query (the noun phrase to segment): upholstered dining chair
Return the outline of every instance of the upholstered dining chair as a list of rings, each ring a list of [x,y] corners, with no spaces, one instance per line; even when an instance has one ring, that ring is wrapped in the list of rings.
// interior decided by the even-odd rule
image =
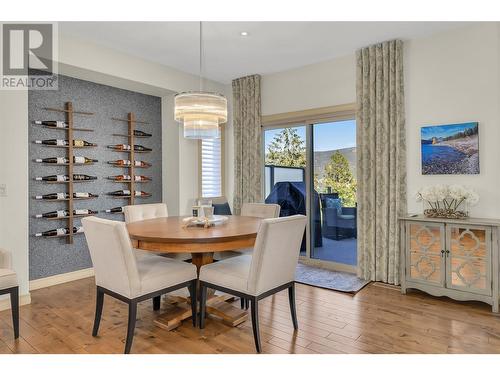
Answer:
[[[255,203],[243,203],[241,208],[240,215],[243,216],[247,216],[258,217],[264,219],[271,218],[275,218],[279,217],[281,207],[277,204]]]
[[[97,336],[103,308],[104,296],[106,294],[128,304],[129,309],[125,354],[129,353],[131,349],[136,322],[137,304],[143,300],[153,299],[154,308],[162,295],[184,287],[188,287],[192,303],[193,325],[196,326],[197,305],[196,307],[197,271],[194,265],[173,259],[146,254],[137,258],[134,253],[125,223],[92,217],[82,219],[83,225],[94,269],[97,293],[96,298],[96,310],[92,335]]]
[[[4,249],[0,248],[0,295],[10,294],[10,298],[12,314],[14,336],[15,340],[19,338],[19,290],[16,272],[12,270],[12,260],[10,252]]]
[[[124,210],[125,222],[130,223],[143,220],[153,219],[157,218],[168,217],[168,209],[166,203],[155,203],[151,204],[145,204],[124,206]],[[166,254],[159,254],[167,257],[178,260],[190,260],[191,258],[190,253],[168,253]],[[135,249],[137,254],[151,253],[151,252]]]
[[[261,346],[258,319],[258,301],[282,290],[288,289],[290,309],[294,328],[298,329],[295,304],[295,272],[298,260],[300,247],[307,220],[303,214],[279,218],[264,219],[259,229],[252,255],[244,255],[227,259],[201,267],[199,278],[201,291],[200,296],[200,327],[204,329],[207,291],[207,287],[250,300],[252,325],[256,351],[261,353]]]
[[[240,215],[243,216],[248,216],[262,218],[262,219],[275,218],[279,217],[281,207],[277,204],[253,203],[243,203],[241,208]],[[241,255],[250,253],[254,249],[252,248],[235,251],[236,255]],[[241,300],[241,308],[249,309],[249,301],[242,298]]]

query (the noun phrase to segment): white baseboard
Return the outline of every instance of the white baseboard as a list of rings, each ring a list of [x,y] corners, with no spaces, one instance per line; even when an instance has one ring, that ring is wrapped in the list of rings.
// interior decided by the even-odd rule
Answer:
[[[29,290],[31,291],[52,286],[81,279],[89,277],[94,276],[94,272],[93,268],[84,269],[72,272],[51,276],[44,278],[33,280],[29,282]]]
[[[0,300],[0,311],[6,310],[11,308],[9,295],[4,295],[1,297],[5,297]],[[20,299],[20,306],[30,304],[31,302],[31,297],[30,293],[26,293],[28,294],[21,295],[19,299]]]

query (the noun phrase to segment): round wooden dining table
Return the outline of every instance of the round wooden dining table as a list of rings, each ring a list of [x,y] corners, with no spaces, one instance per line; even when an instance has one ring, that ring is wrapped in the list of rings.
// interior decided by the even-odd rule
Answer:
[[[213,262],[213,252],[223,252],[253,247],[257,234],[262,219],[256,217],[238,216],[230,215],[224,224],[213,226],[206,228],[202,226],[187,226],[184,221],[185,217],[175,216],[145,220],[126,224],[133,245],[135,248],[156,253],[191,253],[192,263],[197,267],[198,273],[202,266]],[[207,314],[216,316],[221,319],[227,324],[234,326],[246,321],[247,313],[226,302],[234,297],[226,295],[212,295],[207,302]],[[178,297],[170,297],[170,309],[155,320],[155,324],[163,328],[170,330],[179,326],[184,319],[190,318],[191,310],[186,298]]]

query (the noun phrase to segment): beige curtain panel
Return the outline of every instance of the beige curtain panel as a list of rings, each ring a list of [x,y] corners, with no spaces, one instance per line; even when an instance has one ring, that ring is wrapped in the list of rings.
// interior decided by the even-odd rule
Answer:
[[[357,194],[358,208],[358,276],[368,280],[385,282],[398,285],[400,281],[400,260],[398,218],[406,213],[405,119],[404,110],[403,63],[403,41],[393,40],[364,48],[356,52],[357,74],[357,115],[357,178],[359,182]]]
[[[236,79],[232,81],[233,96],[233,117],[235,154],[234,193],[233,210],[235,214],[239,214],[242,203],[250,203],[261,202],[262,198],[262,161],[261,157],[262,153],[261,147],[261,98],[260,81],[261,77],[258,75],[253,75]]]

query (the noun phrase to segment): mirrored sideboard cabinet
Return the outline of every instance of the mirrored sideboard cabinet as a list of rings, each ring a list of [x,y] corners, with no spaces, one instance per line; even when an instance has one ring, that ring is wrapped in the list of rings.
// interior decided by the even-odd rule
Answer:
[[[475,218],[459,219],[443,219],[427,218],[422,215],[405,217],[400,220],[401,246],[401,291],[404,295],[408,289],[417,289],[435,296],[446,296],[457,300],[466,301],[471,300],[480,301],[490,304],[493,312],[499,312],[499,240],[500,220]]]

